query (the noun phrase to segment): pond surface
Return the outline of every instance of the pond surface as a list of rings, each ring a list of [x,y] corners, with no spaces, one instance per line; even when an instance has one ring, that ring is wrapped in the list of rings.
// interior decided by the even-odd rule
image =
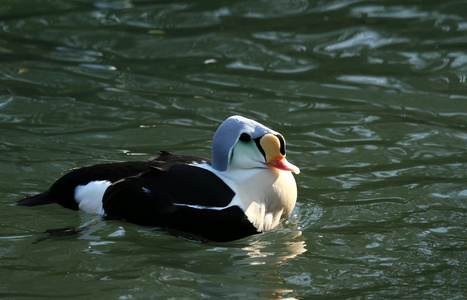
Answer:
[[[261,298],[328,299],[465,299],[467,295],[467,217],[467,2],[454,0],[408,1],[297,1],[101,1],[3,0],[0,5],[0,232],[0,299],[58,298],[81,299],[198,299],[209,298],[256,299]],[[272,232],[228,243],[198,243],[119,221],[105,221],[78,236],[36,242],[46,229],[79,226],[93,221],[95,216],[52,205],[32,208],[13,206],[16,199],[45,190],[64,170],[97,163],[128,160],[144,160],[162,150],[210,157],[210,143],[216,127],[228,116],[238,114],[252,118],[282,133],[288,142],[288,159],[303,171],[296,178],[299,192],[298,203],[290,219]]]

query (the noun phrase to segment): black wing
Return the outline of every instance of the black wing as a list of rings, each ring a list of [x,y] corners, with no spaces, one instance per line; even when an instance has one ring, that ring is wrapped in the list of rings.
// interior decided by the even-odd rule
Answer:
[[[104,210],[109,217],[117,217],[136,224],[169,228],[197,235],[214,241],[226,241],[241,238],[258,232],[254,226],[250,223],[242,210],[237,206],[226,207],[230,204],[235,194],[223,181],[210,171],[195,166],[176,164],[167,169],[155,168],[143,174],[118,181],[108,188],[104,196],[103,203]]]
[[[195,162],[209,162],[209,160],[201,157],[177,155],[172,154],[168,152],[161,151],[159,156],[148,161],[140,161],[122,162],[101,164],[73,169],[68,172],[56,181],[49,189],[42,193],[30,196],[20,200],[16,204],[22,206],[35,206],[53,203],[57,203],[67,208],[78,210],[78,206],[74,199],[75,188],[80,185],[85,185],[92,181],[101,180],[111,181],[112,183],[127,177],[135,176],[141,173],[147,172],[153,168],[167,169],[176,164],[185,164]]]

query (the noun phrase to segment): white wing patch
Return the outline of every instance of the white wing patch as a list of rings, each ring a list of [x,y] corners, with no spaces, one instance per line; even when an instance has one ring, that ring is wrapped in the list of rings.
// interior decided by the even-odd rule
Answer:
[[[202,209],[217,210],[221,210],[226,209],[234,205],[231,202],[229,205],[222,207],[214,207],[210,206],[194,205],[186,204],[176,203],[172,203],[177,206],[181,206],[188,207],[196,209]]]
[[[85,185],[80,185],[75,188],[75,192],[74,196],[75,200],[78,204],[79,208],[85,212],[90,213],[96,213],[100,215],[105,215],[102,204],[103,196],[107,188],[111,185],[110,181],[103,180],[101,181],[92,181]]]

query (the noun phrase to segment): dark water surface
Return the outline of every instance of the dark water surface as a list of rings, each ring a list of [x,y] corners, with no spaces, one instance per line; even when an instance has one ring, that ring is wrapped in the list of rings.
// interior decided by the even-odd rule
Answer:
[[[233,299],[276,298],[303,299],[317,298],[382,299],[465,299],[467,295],[467,82],[467,2],[454,0],[410,1],[102,1],[2,0],[0,4],[0,128],[0,299],[58,298],[81,299],[194,299],[227,297]],[[32,208],[12,206],[15,200],[44,190],[67,169],[102,162],[145,159],[162,150],[210,157],[210,141],[220,121],[235,113],[250,117],[284,134],[288,143],[288,159],[303,170],[297,177],[299,200],[291,218],[275,231],[230,243],[197,243],[118,221],[100,223],[81,236],[50,240],[33,244],[46,229],[81,225],[94,220],[95,216],[64,209],[55,205]]]

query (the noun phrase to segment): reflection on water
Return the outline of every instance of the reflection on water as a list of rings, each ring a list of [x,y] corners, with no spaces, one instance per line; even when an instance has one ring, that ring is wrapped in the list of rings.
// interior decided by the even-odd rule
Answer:
[[[229,243],[219,243],[188,241],[184,237],[180,239],[156,228],[141,228],[132,224],[116,221],[95,222],[97,219],[87,214],[80,214],[82,228],[88,229],[75,235],[75,239],[65,236],[44,240],[39,244],[35,243],[36,251],[48,251],[55,244],[60,247],[72,243],[78,248],[72,251],[85,266],[79,273],[83,276],[97,276],[106,281],[119,281],[119,275],[115,271],[115,263],[111,257],[124,257],[124,269],[119,272],[131,278],[138,273],[151,271],[149,276],[137,279],[148,284],[162,282],[168,286],[189,286],[198,291],[213,296],[232,296],[232,292],[226,292],[225,288],[237,281],[250,281],[252,275],[256,283],[236,291],[235,296],[247,297],[253,293],[265,298],[274,298],[295,299],[295,289],[287,288],[288,280],[281,275],[280,267],[306,253],[306,243],[302,231],[294,230],[278,230]],[[194,279],[198,276],[204,277],[208,274],[216,276],[223,285],[219,286],[210,281]],[[145,247],[151,247],[151,252],[146,252]],[[96,273],[96,268],[102,271]],[[94,263],[83,263],[89,261]]]
[[[306,252],[306,243],[301,231],[287,231],[276,235],[275,239],[272,240],[261,238],[256,239],[247,246],[240,248],[245,251],[247,257],[243,259],[235,261],[235,264],[261,265],[266,264],[274,266],[279,266],[296,257],[301,254]]]

